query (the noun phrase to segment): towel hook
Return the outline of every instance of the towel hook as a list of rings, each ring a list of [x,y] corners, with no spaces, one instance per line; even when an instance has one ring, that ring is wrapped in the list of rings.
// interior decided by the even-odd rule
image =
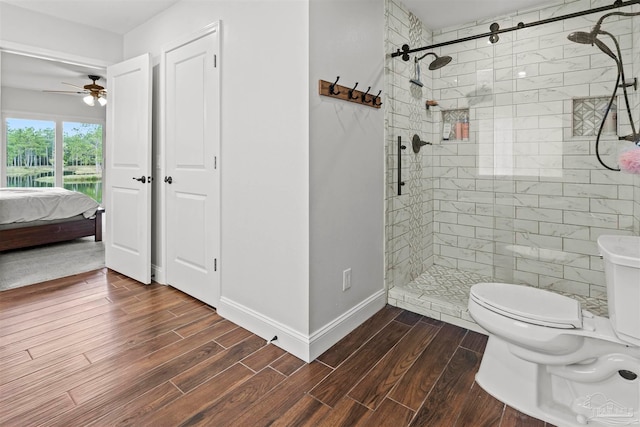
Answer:
[[[373,102],[371,100],[367,101],[366,98],[366,97],[368,93],[371,88],[371,86],[369,86],[367,90],[361,97],[361,101],[364,103],[369,103]]]
[[[353,93],[357,86],[358,86],[358,82],[356,82],[353,88],[349,90],[348,95],[350,100],[351,99],[357,99],[357,96],[353,96]]]
[[[341,76],[337,76],[337,78],[335,82],[329,86],[331,96],[332,95],[337,95],[341,93],[340,91],[335,92],[335,86],[337,83],[340,77]]]
[[[379,103],[376,101],[380,99],[380,95],[382,91],[383,90],[379,90],[378,94],[374,97],[373,101],[373,105],[376,106],[381,106],[382,104],[382,102]]]

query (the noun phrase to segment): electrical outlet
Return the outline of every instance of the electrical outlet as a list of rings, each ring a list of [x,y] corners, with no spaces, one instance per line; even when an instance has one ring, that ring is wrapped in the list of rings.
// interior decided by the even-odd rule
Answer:
[[[351,286],[351,268],[349,268],[343,271],[343,291],[344,291],[348,290]]]

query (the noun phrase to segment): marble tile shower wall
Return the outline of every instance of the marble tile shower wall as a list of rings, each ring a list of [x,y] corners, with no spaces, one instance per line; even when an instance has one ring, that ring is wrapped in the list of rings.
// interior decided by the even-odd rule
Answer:
[[[633,76],[638,78],[640,81],[640,19],[636,18],[633,22],[633,49],[634,54],[633,59]],[[640,174],[634,177],[634,235],[640,235]],[[635,126],[640,127],[640,91],[636,91],[634,95],[635,101],[634,117],[638,118]],[[640,5],[636,5],[632,8],[634,12],[640,12]]]
[[[493,45],[482,39],[447,46],[435,53],[453,56],[449,65],[430,74],[422,91],[422,128],[434,143],[422,156],[422,206],[425,219],[416,230],[433,236],[432,258],[425,235],[420,242],[425,267],[435,264],[495,277],[500,280],[556,289],[574,294],[598,297],[604,295],[602,263],[597,252],[596,238],[602,234],[640,234],[640,177],[606,170],[596,160],[593,137],[573,137],[572,132],[572,103],[574,98],[610,96],[617,75],[613,61],[593,46],[570,43],[566,36],[573,31],[589,31],[602,14],[593,14],[500,35],[500,41]],[[410,106],[415,96],[408,85],[412,63],[394,59],[387,61],[387,75],[390,88],[387,106],[387,181],[388,287],[413,275],[409,261],[413,250],[411,235],[413,210],[404,209],[406,203],[413,203],[412,195],[395,197],[395,137],[412,129]],[[579,0],[554,3],[544,8],[433,32],[423,28],[435,43],[487,32],[492,21],[504,28],[609,4],[599,0]],[[628,76],[640,76],[640,18],[610,17],[603,26],[619,39]],[[387,0],[387,53],[409,41],[410,14],[401,3]],[[469,108],[470,128],[468,141],[443,141],[441,110]],[[613,166],[618,152],[626,146],[609,136],[601,142],[603,160]],[[619,135],[631,133],[628,118],[618,111]],[[440,105],[431,111],[424,110],[425,99],[435,99]],[[637,92],[632,95],[636,117],[640,116],[640,96]]]
[[[433,217],[431,151],[429,146],[423,147],[418,155],[411,150],[411,137],[416,133],[426,140],[432,133],[432,119],[425,113],[424,100],[430,95],[431,77],[423,63],[421,77],[424,87],[410,84],[409,80],[414,77],[413,55],[410,62],[387,59],[385,67],[387,101],[384,106],[385,110],[386,148],[387,158],[386,177],[386,281],[388,288],[407,283],[416,278],[429,266],[433,264]],[[412,46],[422,46],[432,43],[431,34],[414,15],[409,12],[399,1],[387,0],[385,5],[386,34],[384,51],[389,52],[406,43]],[[399,135],[406,148],[402,153],[402,179],[405,183],[401,196],[397,196],[397,143]]]

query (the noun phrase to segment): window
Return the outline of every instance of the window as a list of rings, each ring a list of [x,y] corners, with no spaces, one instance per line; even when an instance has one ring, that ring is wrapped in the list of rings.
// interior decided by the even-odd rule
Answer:
[[[56,123],[51,121],[7,118],[6,123],[6,187],[54,187],[55,163],[55,135]]]
[[[63,187],[86,194],[100,202],[102,197],[102,141],[103,129],[102,125],[76,122],[63,122]]]
[[[56,186],[84,193],[101,203],[102,199],[103,133],[103,125],[99,123],[89,123],[82,121],[51,120],[19,117],[4,117],[5,133],[2,146],[5,160],[0,167],[0,184],[9,187],[51,187]]]

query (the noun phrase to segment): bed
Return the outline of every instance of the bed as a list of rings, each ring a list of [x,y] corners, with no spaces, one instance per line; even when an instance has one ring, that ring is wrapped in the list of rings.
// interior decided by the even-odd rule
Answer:
[[[102,241],[102,216],[104,211],[95,200],[81,193],[57,187],[48,188],[0,188],[0,251],[4,251],[66,241],[89,236],[95,236],[95,241]]]

